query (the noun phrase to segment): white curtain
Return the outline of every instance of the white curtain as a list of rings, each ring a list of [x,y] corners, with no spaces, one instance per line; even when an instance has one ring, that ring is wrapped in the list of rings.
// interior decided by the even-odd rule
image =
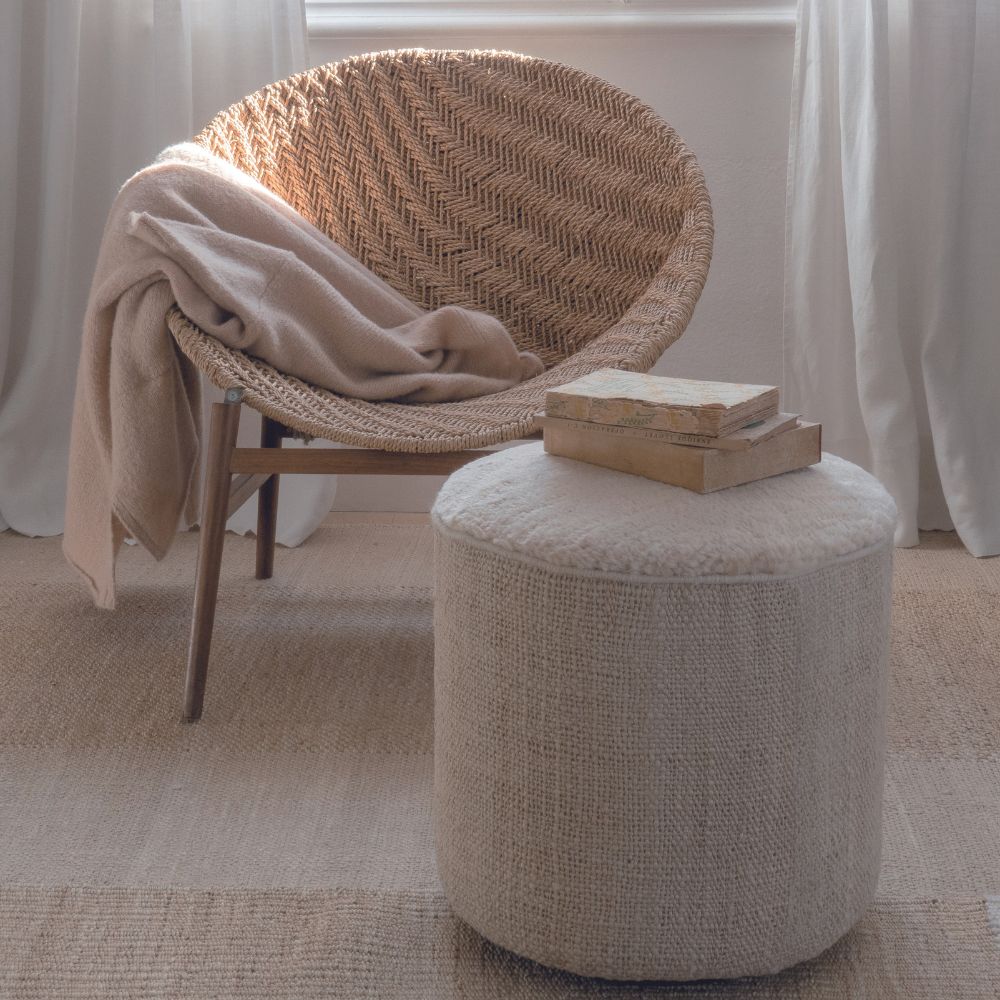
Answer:
[[[786,229],[785,341],[785,398],[790,407],[824,423],[824,447],[872,469],[893,495],[899,508],[898,545],[916,544],[918,528],[956,529],[969,551],[980,557],[1000,553],[1000,41],[1000,0],[800,0],[795,53]]]
[[[4,0],[0,5],[0,524],[34,536],[62,531],[70,416],[83,312],[106,214],[119,186],[166,145],[189,138],[218,111],[261,86],[308,66],[303,0]],[[299,542],[331,508],[333,477],[291,477],[282,485],[278,539],[290,545]],[[253,511],[245,508],[230,525],[239,529],[250,527]],[[243,433],[253,439],[256,424],[245,410]]]

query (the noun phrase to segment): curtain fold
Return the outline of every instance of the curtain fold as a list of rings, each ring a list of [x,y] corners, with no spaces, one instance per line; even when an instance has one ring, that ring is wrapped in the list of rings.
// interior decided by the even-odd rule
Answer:
[[[899,506],[898,545],[916,544],[918,528],[956,529],[970,552],[982,556],[1000,552],[1000,329],[1000,135],[994,106],[1000,90],[1000,2],[985,0],[800,0],[795,50],[786,222],[786,271],[784,321],[785,396],[789,406],[823,422],[825,448],[870,468],[887,486]]]
[[[28,535],[51,535],[62,531],[70,419],[83,313],[107,211],[120,185],[167,145],[190,137],[218,111],[265,84],[308,66],[304,0],[19,0],[0,4],[0,281],[0,522]],[[333,477],[296,477],[284,486],[278,539],[295,545],[331,509]],[[243,530],[252,523],[253,509],[243,509],[232,524]],[[254,439],[256,420],[244,419],[245,440]]]

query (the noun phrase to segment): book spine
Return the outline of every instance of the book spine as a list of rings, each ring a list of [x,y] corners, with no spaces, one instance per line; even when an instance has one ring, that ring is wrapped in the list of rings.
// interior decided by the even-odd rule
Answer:
[[[544,426],[544,449],[550,453],[692,490],[699,493],[709,493],[802,468],[821,461],[821,425],[804,423],[751,449],[740,451],[725,451],[709,448],[697,448],[579,430],[562,422]]]
[[[613,425],[715,437],[719,434],[720,424],[724,410],[696,410],[679,407],[661,407],[626,399],[608,399],[550,390],[546,395],[546,415],[560,418]]]
[[[816,423],[801,422],[797,427],[761,443],[749,451],[724,453],[719,451],[706,452],[705,474],[702,492],[712,492],[755,481],[809,466],[821,462],[821,426]]]
[[[637,439],[695,447],[708,448],[718,448],[726,450],[744,450],[751,447],[752,442],[747,439],[734,439],[718,438],[706,435],[688,434],[673,431],[593,422],[556,417],[546,414],[538,417],[538,424],[544,428],[560,427],[585,433],[611,435],[622,438]]]
[[[565,457],[700,492],[705,492],[705,456],[719,453],[711,449],[696,448],[612,435],[582,432],[570,426],[553,425],[545,427],[543,445],[546,452],[555,455]]]

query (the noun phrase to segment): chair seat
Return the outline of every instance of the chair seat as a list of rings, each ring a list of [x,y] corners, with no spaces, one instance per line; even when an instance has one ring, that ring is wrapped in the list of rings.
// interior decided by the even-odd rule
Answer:
[[[704,178],[693,154],[670,126],[637,99],[580,70],[513,53],[410,50],[353,57],[270,85],[220,113],[193,141],[260,182],[414,304],[429,310],[448,304],[487,312],[502,322],[520,349],[534,352],[547,367],[543,375],[503,392],[460,402],[432,404],[377,403],[347,398],[306,384],[246,355],[226,348],[174,310],[167,321],[183,353],[220,388],[242,387],[247,404],[301,434],[380,450],[431,453],[482,447],[530,434],[547,389],[606,366],[646,372],[684,330],[705,281],[712,250],[712,214]]]
[[[223,390],[238,386],[244,390],[244,403],[306,437],[321,438],[351,446],[398,452],[437,453],[483,447],[524,437],[535,429],[535,414],[544,408],[545,391],[603,367],[646,370],[649,364],[631,341],[601,338],[534,378],[502,392],[456,402],[425,404],[374,402],[345,397],[290,376],[241,351],[230,349],[195,325],[176,305],[167,315],[167,323],[181,350],[214,385]]]
[[[428,311],[448,305],[483,311],[501,321],[519,349],[535,353],[547,368],[541,375],[497,394],[443,404],[406,404],[349,399],[292,377],[209,336],[174,306],[165,319],[182,355],[220,389],[242,389],[240,400],[264,415],[261,449],[236,449],[240,405],[216,403],[207,439],[207,471],[184,717],[192,721],[201,715],[225,528],[230,505],[249,484],[244,480],[230,496],[237,452],[258,451],[238,479],[261,478],[256,575],[265,580],[272,571],[279,477],[290,469],[275,459],[282,425],[297,434],[388,453],[462,453],[530,435],[547,390],[604,367],[646,372],[684,331],[704,285],[713,249],[712,211],[704,177],[693,153],[654,111],[608,82],[571,67],[510,52],[414,49],[357,56],[272,83],[218,114],[193,141],[260,183],[413,304]],[[424,460],[366,454],[361,465],[417,475],[471,461],[469,453]],[[332,472],[338,455],[319,456]]]

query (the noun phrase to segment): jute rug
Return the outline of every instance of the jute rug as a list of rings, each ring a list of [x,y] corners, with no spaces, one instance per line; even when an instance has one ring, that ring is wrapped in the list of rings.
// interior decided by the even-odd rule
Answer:
[[[428,527],[400,519],[385,524],[341,517],[298,551],[279,550],[276,579],[262,584],[252,580],[252,541],[228,538],[205,718],[193,727],[178,722],[196,536],[185,536],[163,565],[132,549],[121,559],[119,611],[94,611],[59,556],[58,541],[0,536],[0,999],[109,997],[366,998],[563,1000],[570,997],[759,998],[821,1000],[1000,998],[1000,646],[1000,560],[973,560],[950,535],[929,535],[919,550],[898,552],[884,867],[878,902],[856,930],[822,957],[769,980],[687,984],[613,984],[557,974],[492,947],[451,917],[437,884],[430,831],[432,764],[432,543]]]

